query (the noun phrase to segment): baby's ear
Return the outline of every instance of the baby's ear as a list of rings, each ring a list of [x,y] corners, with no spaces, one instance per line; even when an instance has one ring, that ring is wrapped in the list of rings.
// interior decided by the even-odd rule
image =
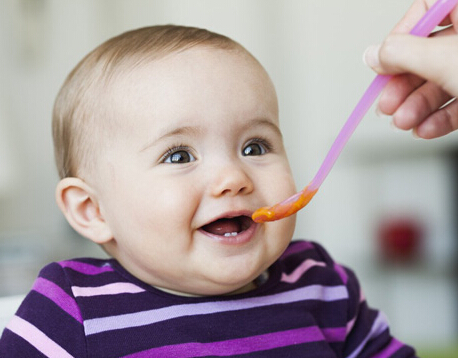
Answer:
[[[58,184],[56,190],[56,200],[59,207],[69,223],[78,233],[94,242],[98,244],[104,244],[110,241],[113,237],[110,229],[108,225],[101,214],[100,208],[95,194],[91,187],[79,178],[69,177],[61,180]]]

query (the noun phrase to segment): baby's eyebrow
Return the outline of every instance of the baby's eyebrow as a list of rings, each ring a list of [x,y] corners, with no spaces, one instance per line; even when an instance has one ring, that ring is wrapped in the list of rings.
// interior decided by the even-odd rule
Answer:
[[[163,134],[151,141],[140,150],[141,153],[156,143],[171,137],[182,136],[196,136],[202,133],[203,129],[200,127],[188,126],[184,126],[186,127],[182,127],[176,128]]]
[[[246,130],[247,129],[258,126],[263,126],[268,127],[274,131],[278,135],[282,138],[283,136],[281,131],[279,127],[275,123],[270,120],[263,118],[258,118],[248,122],[247,123],[244,129]]]

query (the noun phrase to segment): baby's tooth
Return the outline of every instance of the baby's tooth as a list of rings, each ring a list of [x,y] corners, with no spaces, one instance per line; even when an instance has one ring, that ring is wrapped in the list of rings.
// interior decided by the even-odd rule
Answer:
[[[226,237],[237,236],[237,232],[234,232],[230,233],[225,233],[224,236]]]

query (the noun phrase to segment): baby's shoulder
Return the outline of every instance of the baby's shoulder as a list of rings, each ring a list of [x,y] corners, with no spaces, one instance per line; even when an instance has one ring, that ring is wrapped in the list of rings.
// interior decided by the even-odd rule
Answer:
[[[42,268],[38,276],[38,280],[47,280],[53,282],[58,285],[62,286],[69,283],[74,284],[78,282],[86,281],[89,278],[96,278],[105,273],[114,272],[113,260],[109,259],[81,258],[74,258],[76,259],[65,260],[51,263]]]

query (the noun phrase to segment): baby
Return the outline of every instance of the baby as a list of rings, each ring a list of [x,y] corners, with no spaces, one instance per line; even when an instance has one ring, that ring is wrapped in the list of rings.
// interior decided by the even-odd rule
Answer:
[[[414,350],[391,337],[384,315],[368,307],[353,272],[334,262],[319,244],[303,241],[291,241],[295,226],[295,216],[274,223],[256,224],[250,218],[254,210],[289,197],[296,191],[279,127],[277,98],[271,79],[258,61],[239,44],[226,37],[201,29],[168,25],[143,28],[125,33],[106,42],[87,55],[68,76],[56,100],[53,123],[56,160],[61,180],[57,187],[57,203],[72,227],[83,236],[102,246],[112,259],[77,259],[50,264],[41,271],[31,291],[5,330],[0,342],[1,357],[319,357],[415,357]]]

